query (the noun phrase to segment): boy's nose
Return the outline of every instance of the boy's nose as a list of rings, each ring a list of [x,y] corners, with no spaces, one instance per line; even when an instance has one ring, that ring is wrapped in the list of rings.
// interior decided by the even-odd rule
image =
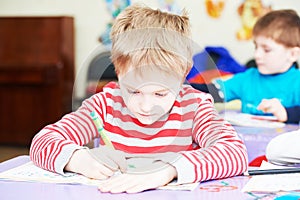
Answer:
[[[254,58],[257,59],[261,57],[262,56],[262,52],[260,50],[256,49],[254,52]]]
[[[149,114],[152,109],[153,105],[152,101],[149,97],[145,96],[143,96],[145,97],[141,99],[140,104],[140,108],[142,112],[146,114],[147,114],[148,112]]]

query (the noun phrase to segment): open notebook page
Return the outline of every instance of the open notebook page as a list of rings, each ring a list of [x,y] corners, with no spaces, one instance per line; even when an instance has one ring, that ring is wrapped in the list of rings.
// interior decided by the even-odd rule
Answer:
[[[0,173],[0,179],[9,180],[19,181],[42,182],[50,183],[65,184],[81,184],[85,185],[98,186],[101,182],[101,180],[91,179],[79,174],[73,173],[66,173],[66,176],[65,176],[45,170],[36,166],[31,161],[15,168]],[[195,189],[200,183],[196,183],[177,185],[173,183],[170,184],[163,186],[157,189],[176,190],[187,190],[191,191]],[[129,163],[130,166],[134,165],[134,163]]]

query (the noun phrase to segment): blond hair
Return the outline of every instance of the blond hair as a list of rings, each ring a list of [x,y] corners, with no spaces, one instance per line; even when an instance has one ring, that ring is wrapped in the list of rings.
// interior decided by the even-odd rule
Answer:
[[[287,47],[300,47],[300,19],[298,15],[294,10],[288,9],[279,10],[271,11],[260,18],[255,25],[253,29],[253,37],[260,36],[264,36],[270,38],[279,43]]]
[[[182,16],[160,11],[159,9],[155,10],[148,7],[135,4],[126,8],[124,11],[119,14],[114,23],[111,32],[112,48],[111,57],[118,75],[126,73],[130,67],[140,70],[141,66],[153,67],[157,67],[164,72],[168,73],[173,72],[181,76],[187,74],[192,64],[192,45],[189,38],[190,34],[190,29],[189,18],[184,10]]]

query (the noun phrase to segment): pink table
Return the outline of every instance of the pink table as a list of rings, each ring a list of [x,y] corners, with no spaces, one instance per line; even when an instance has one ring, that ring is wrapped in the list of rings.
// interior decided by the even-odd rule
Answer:
[[[136,194],[114,194],[100,193],[97,188],[92,186],[59,184],[47,183],[25,182],[10,181],[0,180],[0,199],[3,200],[66,200],[68,199],[77,200],[89,199],[88,200],[130,200],[169,200],[192,200],[207,199],[211,200],[218,199],[235,199],[240,200],[247,199],[247,200],[256,198],[246,193],[242,193],[241,190],[249,179],[248,177],[240,176],[221,180],[209,181],[201,183],[194,191],[178,191],[156,190],[147,191]],[[20,165],[29,161],[29,156],[20,156],[10,160],[0,163],[0,172],[1,172]]]

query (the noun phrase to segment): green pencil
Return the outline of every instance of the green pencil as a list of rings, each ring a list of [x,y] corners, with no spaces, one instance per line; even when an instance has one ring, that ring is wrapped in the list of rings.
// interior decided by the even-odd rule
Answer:
[[[114,147],[112,143],[107,135],[105,130],[102,125],[100,120],[96,113],[93,110],[90,114],[97,129],[99,134],[103,141],[105,145],[106,145],[114,149]]]

